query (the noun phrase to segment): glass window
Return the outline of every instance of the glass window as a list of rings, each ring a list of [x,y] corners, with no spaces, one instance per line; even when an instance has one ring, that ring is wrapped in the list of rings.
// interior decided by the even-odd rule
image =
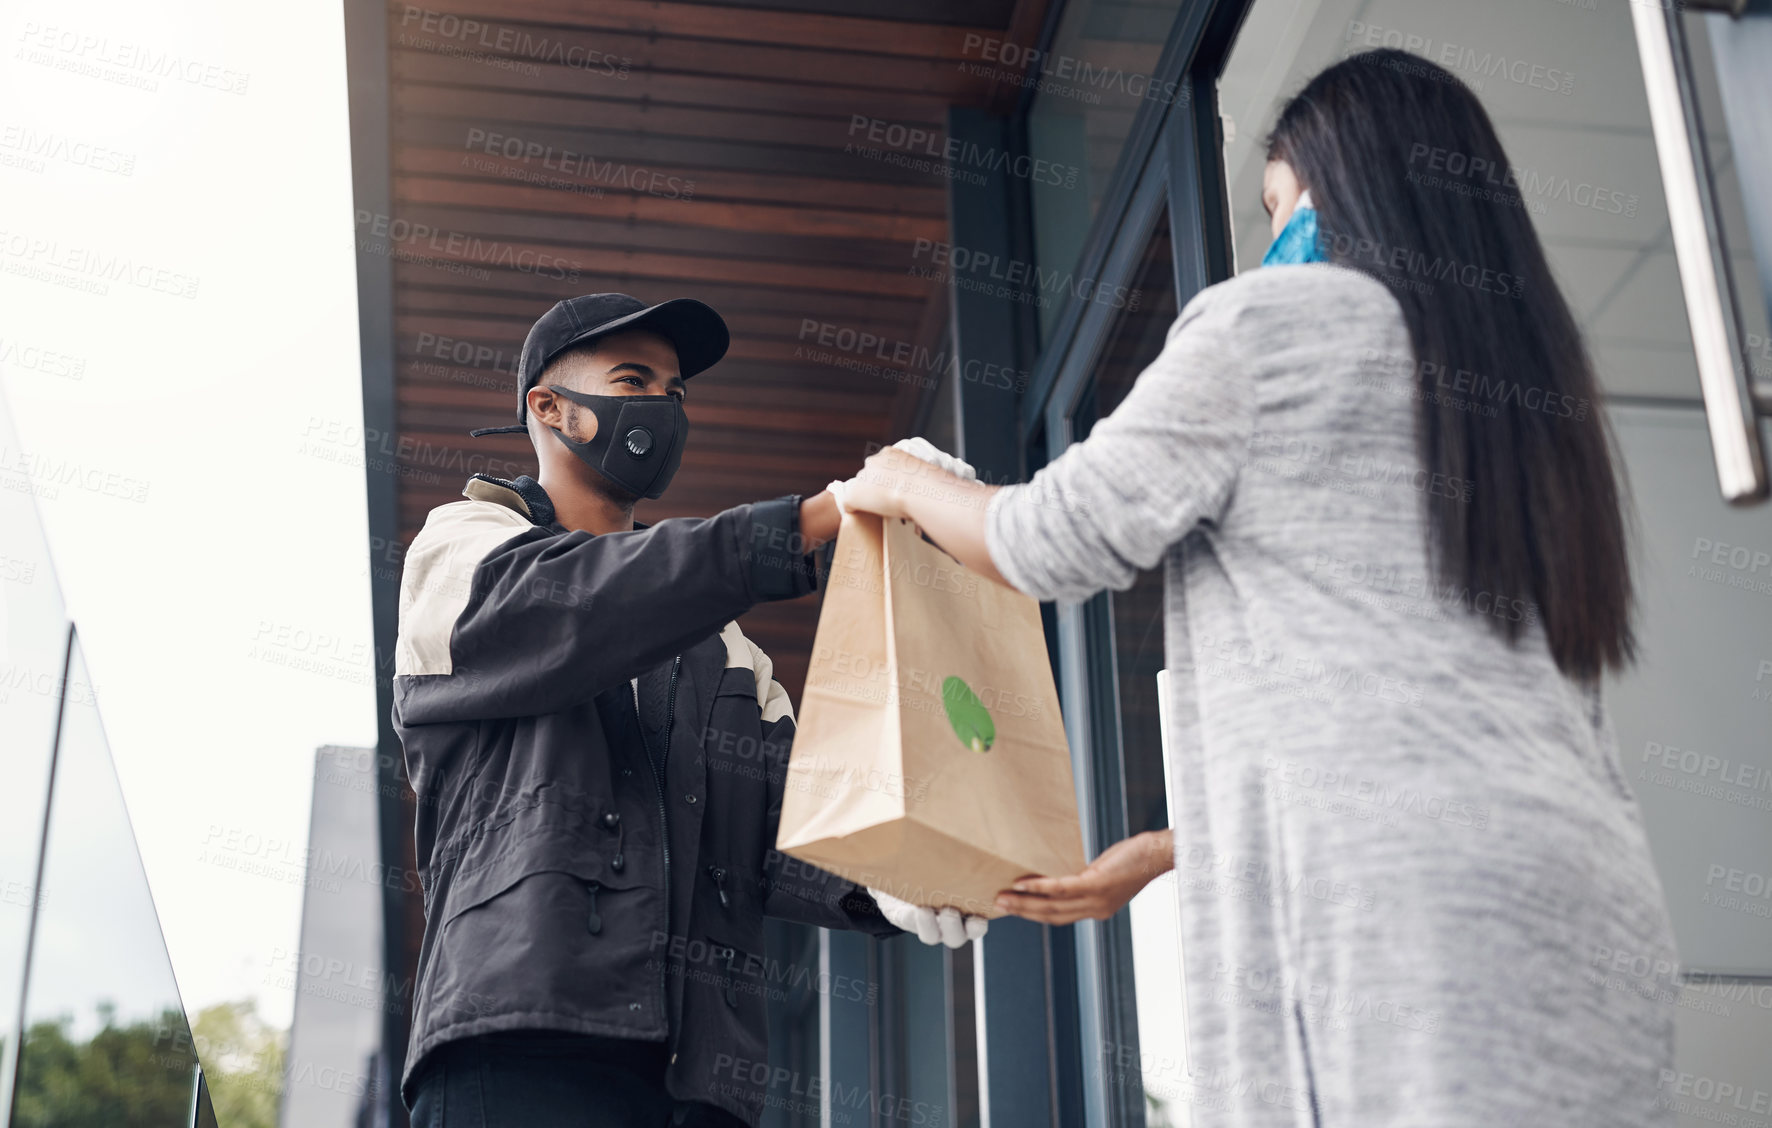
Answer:
[[[5,671],[9,688],[0,693],[0,733],[4,734],[4,776],[0,778],[0,1110],[7,1104],[14,1051],[25,951],[36,893],[37,866],[48,794],[48,776],[69,627],[36,511],[33,483],[13,432],[5,396],[0,393],[0,670]]]
[[[773,988],[768,996],[771,1077],[767,1086],[761,1128],[816,1128],[820,1124],[920,1123],[965,1126],[977,1124],[976,1047],[971,1035],[971,947],[953,953],[906,936],[883,941],[853,931],[830,931],[773,920],[765,921]]]
[[[957,433],[957,416],[956,403],[958,392],[956,385],[954,366],[950,363],[942,366],[936,377],[938,381],[937,387],[929,393],[927,416],[917,432],[942,451],[957,451],[960,445]],[[954,357],[954,342],[950,326],[942,332],[943,354],[948,357]]]
[[[293,1017],[281,1104],[281,1118],[286,1125],[347,1126],[367,1117],[380,1092],[378,1055],[384,1014],[407,1003],[410,992],[397,974],[383,969],[382,882],[359,875],[380,873],[377,752],[371,748],[326,746],[316,753],[307,858],[319,860],[305,876],[299,947],[294,958],[273,967],[271,984],[294,994]],[[239,1081],[218,1078],[225,1099]]]
[[[1719,90],[1711,43],[1713,28],[1729,26],[1729,17],[1687,11],[1682,17],[1696,80],[1707,149],[1716,180],[1722,235],[1729,255],[1745,340],[1750,378],[1761,382],[1772,381],[1772,332],[1762,279],[1753,251],[1744,191],[1738,175],[1740,169]]]
[[[760,1128],[818,1128],[821,1122],[819,1092],[824,1085],[820,1067],[820,982],[830,983],[820,964],[819,928],[773,919],[764,920],[764,929],[770,966],[781,986],[767,995],[769,1035],[769,1060],[772,1066],[784,1068],[799,1082],[778,1092],[773,1086],[767,1094]],[[816,1087],[808,1082],[816,1077],[820,1082]]]
[[[1163,625],[1163,576],[1160,568],[1141,572],[1131,589],[1102,596],[1109,603],[1117,703],[1117,744],[1123,756],[1125,835],[1168,826],[1155,677],[1164,664]],[[1078,440],[1085,438],[1097,419],[1113,413],[1144,369],[1160,354],[1167,333],[1178,314],[1170,230],[1166,215],[1159,218],[1137,271],[1131,292],[1138,294],[1137,306],[1123,313],[1110,331],[1097,363],[1095,381],[1073,417]]]
[[[891,966],[882,981],[890,986],[888,1028],[891,1044],[887,1053],[898,1062],[897,1077],[891,1078],[887,1092],[893,1099],[885,1106],[893,1111],[908,1107],[907,1117],[946,1123],[954,1110],[949,1088],[950,1041],[945,966],[947,948],[923,944],[914,937],[898,937],[880,944],[881,958]]]
[[[1065,5],[1050,51],[1035,67],[1040,85],[1026,118],[1028,153],[1049,164],[1054,174],[1029,177],[1033,217],[1035,262],[1045,275],[1061,277],[1075,267],[1137,114],[1146,102],[1171,103],[1176,99],[1174,87],[1152,79],[1179,6],[1179,0],[1157,0],[1143,4],[1073,0]],[[1039,306],[1041,345],[1049,339],[1062,302],[1053,301]]]
[[[69,667],[45,854],[43,889],[26,995],[26,1027],[17,1079],[15,1125],[108,1124],[126,1128],[179,1128],[192,1124],[200,1102],[198,1052],[185,1016],[102,727],[90,678],[76,641]]]

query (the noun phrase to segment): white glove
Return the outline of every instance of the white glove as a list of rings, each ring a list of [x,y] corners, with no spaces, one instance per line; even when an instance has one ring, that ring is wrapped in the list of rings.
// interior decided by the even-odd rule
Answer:
[[[939,449],[923,437],[911,437],[895,442],[892,447],[910,454],[962,479],[976,481],[976,471],[972,465]],[[832,481],[825,489],[833,495],[840,512],[849,512],[844,499],[846,481]]]
[[[926,945],[943,944],[952,950],[964,946],[968,941],[982,938],[988,930],[988,920],[983,917],[963,914],[957,909],[950,907],[939,909],[917,906],[869,886],[868,891],[887,920],[898,928],[914,934]]]
[[[974,467],[968,463],[939,449],[927,440],[919,436],[899,440],[893,444],[893,449],[901,450],[938,467],[965,480],[976,480],[976,472]]]

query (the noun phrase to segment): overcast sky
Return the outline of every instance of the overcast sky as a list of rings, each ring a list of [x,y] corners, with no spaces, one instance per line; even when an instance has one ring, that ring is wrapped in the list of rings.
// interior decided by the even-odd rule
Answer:
[[[218,1000],[257,996],[271,1021],[288,1023],[292,997],[267,981],[296,944],[314,752],[320,744],[371,744],[375,735],[344,51],[340,4],[274,5],[206,0],[59,0],[6,6],[0,106],[0,381],[13,408],[17,445],[4,456],[31,478],[69,613],[76,623],[176,974],[190,1013]]]

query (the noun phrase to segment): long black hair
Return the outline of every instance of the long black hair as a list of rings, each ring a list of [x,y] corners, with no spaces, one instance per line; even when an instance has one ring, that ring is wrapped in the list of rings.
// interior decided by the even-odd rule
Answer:
[[[1428,492],[1429,549],[1440,584],[1477,595],[1469,604],[1491,609],[1497,600],[1530,600],[1560,670],[1583,681],[1630,662],[1634,647],[1626,528],[1608,428],[1600,411],[1593,367],[1576,321],[1553,276],[1512,168],[1486,112],[1474,94],[1449,71],[1417,56],[1388,48],[1352,56],[1317,74],[1284,108],[1267,142],[1267,157],[1290,164],[1317,209],[1321,245],[1330,260],[1382,280],[1400,303],[1413,348],[1419,447],[1424,469],[1469,487]],[[1490,621],[1512,642],[1521,637],[1533,615],[1489,614]]]

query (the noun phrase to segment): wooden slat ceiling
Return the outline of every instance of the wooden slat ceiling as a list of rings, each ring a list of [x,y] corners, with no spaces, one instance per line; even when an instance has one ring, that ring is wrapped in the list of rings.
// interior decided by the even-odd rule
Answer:
[[[396,372],[400,538],[409,542],[431,508],[455,499],[469,471],[533,472],[533,453],[522,435],[468,440],[466,430],[515,420],[515,360],[529,325],[556,300],[584,292],[623,291],[649,301],[696,296],[720,310],[734,333],[728,358],[690,384],[691,445],[668,496],[641,506],[640,520],[712,513],[736,503],[817,489],[856,470],[868,445],[900,435],[914,415],[918,383],[863,374],[803,357],[799,330],[807,318],[940,352],[945,327],[946,289],[914,273],[916,241],[947,239],[945,179],[847,151],[855,114],[943,136],[950,105],[1009,109],[1020,88],[976,71],[979,34],[1027,46],[1036,41],[1048,0],[792,0],[774,5],[593,0],[398,0],[389,4],[394,222],[437,233],[395,243]],[[818,608],[812,599],[761,607],[745,619],[746,631],[775,658],[778,675],[798,701]],[[438,354],[440,340],[466,342],[482,359],[463,365]],[[511,260],[546,264],[528,272],[498,264]]]

